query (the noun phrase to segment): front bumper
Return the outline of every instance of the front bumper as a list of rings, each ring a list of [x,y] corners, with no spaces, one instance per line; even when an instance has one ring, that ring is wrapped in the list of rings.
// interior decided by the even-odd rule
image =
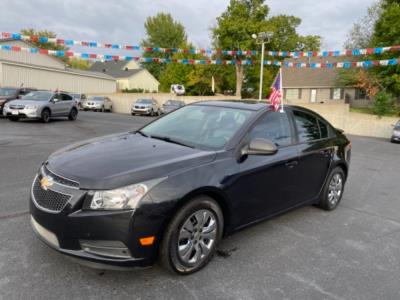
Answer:
[[[136,108],[132,107],[131,109],[131,113],[136,114],[150,114],[151,112],[151,108],[146,108],[142,109],[140,108]]]
[[[11,117],[28,118],[32,118],[37,119],[35,118],[40,118],[40,114],[37,109],[17,109],[3,108],[2,114],[6,117]]]
[[[32,188],[30,200],[30,208],[32,228],[38,237],[50,247],[68,256],[86,261],[89,266],[97,266],[108,265],[109,268],[136,267],[144,268],[152,265],[156,259],[159,239],[160,241],[163,218],[129,210],[117,211],[102,211],[84,210],[82,207],[85,200],[90,197],[86,191],[54,183],[51,187],[51,193],[69,194],[71,198],[62,210],[58,212],[50,211],[40,205],[35,196],[34,188]],[[115,255],[115,251],[120,251],[121,247],[108,247],[107,252],[88,250],[87,242],[95,246],[98,242],[112,244],[118,243],[126,249],[124,256]],[[155,236],[155,243],[150,246],[142,246],[139,241],[141,237]],[[36,181],[43,177],[39,174]]]
[[[100,110],[102,109],[102,105],[86,105],[81,107],[83,108],[81,109],[86,110]]]
[[[391,140],[393,142],[400,142],[400,136],[396,135],[392,135]]]

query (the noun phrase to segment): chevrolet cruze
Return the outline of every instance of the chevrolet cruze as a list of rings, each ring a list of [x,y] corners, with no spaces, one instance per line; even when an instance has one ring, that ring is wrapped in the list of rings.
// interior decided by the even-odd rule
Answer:
[[[129,267],[147,267],[157,260],[167,269],[182,274],[188,274],[199,270],[211,260],[222,237],[244,227],[304,205],[313,204],[325,210],[335,210],[342,197],[349,168],[351,142],[339,131],[320,116],[307,109],[287,105],[283,112],[275,112],[271,106],[264,103],[214,101],[188,105],[152,122],[139,130],[95,139],[75,144],[55,152],[43,163],[32,185],[30,207],[32,226],[38,237],[51,247],[67,255],[81,259],[94,266]]]

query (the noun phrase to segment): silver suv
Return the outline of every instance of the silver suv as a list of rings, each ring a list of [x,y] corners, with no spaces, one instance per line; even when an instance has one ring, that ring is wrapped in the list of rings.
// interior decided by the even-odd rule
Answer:
[[[88,110],[106,112],[104,111],[112,112],[112,102],[108,97],[102,96],[94,96],[90,97],[82,103],[82,107],[85,111]]]
[[[137,99],[131,106],[131,115],[134,115],[133,116],[137,114],[144,115],[148,115],[152,116],[161,114],[161,111],[158,102],[154,99]]]
[[[42,91],[34,91],[24,96],[17,100],[10,101],[6,103],[3,109],[3,115],[13,121],[17,121],[22,118],[35,119],[41,119],[44,123],[48,123],[52,117],[68,117],[69,120],[73,121],[77,119],[78,112],[78,108],[76,103],[71,95],[62,92]]]

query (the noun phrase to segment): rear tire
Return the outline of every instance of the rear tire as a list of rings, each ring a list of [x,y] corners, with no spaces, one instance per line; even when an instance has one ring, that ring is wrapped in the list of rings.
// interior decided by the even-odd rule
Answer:
[[[49,123],[51,114],[50,115],[50,110],[48,109],[44,109],[41,114],[41,121],[44,123]]]
[[[161,265],[169,271],[184,275],[193,273],[205,267],[212,258],[216,250],[218,243],[222,239],[224,221],[222,212],[219,206],[213,199],[206,196],[199,196],[194,199],[179,209],[173,217],[164,234],[160,249],[159,261]]]
[[[68,120],[73,121],[75,121],[77,119],[78,113],[77,109],[73,108],[72,108],[69,114],[68,119]]]
[[[330,173],[323,189],[320,200],[317,204],[317,207],[328,211],[333,210],[337,207],[340,202],[342,198],[346,179],[345,173],[341,167],[336,167]]]

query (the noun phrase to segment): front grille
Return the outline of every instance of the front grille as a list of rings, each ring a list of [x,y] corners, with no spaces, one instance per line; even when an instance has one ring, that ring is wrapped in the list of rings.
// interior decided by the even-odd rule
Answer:
[[[79,183],[62,177],[52,172],[45,166],[42,169],[42,173],[43,175],[51,177],[53,180],[55,182],[62,185],[75,188],[79,188]]]
[[[14,105],[16,104],[12,105],[11,103],[10,108],[13,109],[24,109],[25,106],[23,105]]]
[[[70,195],[67,195],[47,189],[47,190],[42,189],[40,184],[39,175],[35,179],[32,190],[33,199],[38,207],[52,212],[58,212],[62,211],[67,204],[71,197]]]

